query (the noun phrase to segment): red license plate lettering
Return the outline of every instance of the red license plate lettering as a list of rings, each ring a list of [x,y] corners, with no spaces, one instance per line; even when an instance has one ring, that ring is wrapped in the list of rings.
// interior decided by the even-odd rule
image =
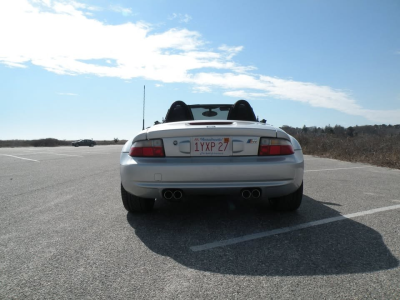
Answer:
[[[192,138],[191,155],[194,156],[228,156],[232,155],[232,151],[231,146],[231,139],[226,137],[198,137]]]

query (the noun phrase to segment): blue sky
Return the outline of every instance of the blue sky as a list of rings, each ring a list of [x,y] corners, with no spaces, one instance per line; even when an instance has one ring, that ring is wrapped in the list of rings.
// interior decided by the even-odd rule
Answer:
[[[146,126],[151,126],[156,119],[160,121],[173,101],[182,100],[189,104],[206,103],[233,103],[239,99],[247,99],[260,119],[265,118],[271,125],[310,126],[341,125],[346,127],[369,124],[400,124],[400,0],[370,1],[366,0],[326,1],[309,0],[289,1],[238,1],[196,1],[125,1],[15,0],[0,2],[0,139],[31,139],[51,137],[61,139],[92,138],[96,139],[129,138],[142,129],[143,86],[146,85]]]

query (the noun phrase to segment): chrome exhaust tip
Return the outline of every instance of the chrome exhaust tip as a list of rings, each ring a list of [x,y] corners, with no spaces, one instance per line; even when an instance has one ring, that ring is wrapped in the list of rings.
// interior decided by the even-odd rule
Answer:
[[[251,193],[253,198],[259,198],[261,195],[261,193],[259,189],[253,189]]]
[[[163,194],[163,197],[168,200],[172,199],[174,195],[172,191],[168,190],[165,190]]]
[[[252,194],[251,194],[250,190],[249,190],[246,189],[242,191],[242,196],[244,199],[248,199],[250,198]]]
[[[181,191],[180,190],[176,190],[173,194],[173,197],[178,200],[179,200],[181,199],[183,195]]]

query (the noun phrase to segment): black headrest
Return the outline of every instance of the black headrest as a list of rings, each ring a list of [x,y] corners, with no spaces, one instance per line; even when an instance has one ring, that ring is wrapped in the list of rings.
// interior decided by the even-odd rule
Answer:
[[[175,101],[171,106],[167,113],[165,120],[166,123],[171,122],[186,121],[193,120],[193,116],[191,111],[189,107],[182,101]]]
[[[256,117],[252,108],[249,103],[245,100],[238,100],[234,105],[229,112],[227,119],[230,120],[255,121],[257,121]]]

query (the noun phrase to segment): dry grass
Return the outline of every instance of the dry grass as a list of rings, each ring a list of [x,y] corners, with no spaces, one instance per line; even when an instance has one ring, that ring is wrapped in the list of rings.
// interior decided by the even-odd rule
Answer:
[[[314,136],[302,134],[301,133],[294,136],[302,146],[304,154],[313,155],[347,161],[367,163],[379,166],[400,169],[400,136],[396,135],[389,136],[367,135],[363,135],[352,137],[329,135]]]
[[[45,138],[47,139],[29,140],[0,140],[0,147],[51,147],[62,146],[71,145],[71,141],[62,141],[57,139],[51,138]]]
[[[67,146],[71,146],[72,141],[53,139],[55,138],[45,138],[47,139],[29,140],[0,140],[0,148],[29,147],[48,147]],[[121,145],[125,144],[126,140],[119,140],[118,143],[115,143],[114,140],[96,140],[96,144],[99,145],[114,145],[116,144]]]
[[[353,162],[360,162],[385,167],[400,169],[400,134],[383,135],[369,134],[364,134],[351,137],[345,135],[329,134],[315,135],[317,134],[296,133],[292,135],[299,141],[302,146],[304,154],[330,158]],[[0,147],[48,147],[67,146],[71,145],[71,141],[59,140],[51,138],[36,140],[0,140]],[[100,141],[96,140],[97,145],[115,145],[114,140],[106,140]],[[126,140],[120,140],[117,144],[121,145],[125,144]]]

